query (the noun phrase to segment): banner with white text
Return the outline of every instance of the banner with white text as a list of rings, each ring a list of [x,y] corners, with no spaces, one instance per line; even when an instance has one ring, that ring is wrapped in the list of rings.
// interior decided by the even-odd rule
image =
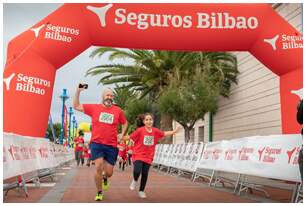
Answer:
[[[301,181],[298,165],[298,158],[302,143],[302,136],[297,134],[298,135],[281,135],[259,136],[255,136],[209,143],[205,145],[204,151],[200,161],[197,167],[200,168],[210,169],[251,175],[262,177],[299,182]]]
[[[41,138],[36,138],[21,136],[13,134],[9,134],[5,133],[3,136],[3,179],[5,179],[30,172],[40,169],[49,168],[55,167],[74,158],[73,148],[62,147],[64,145],[60,145],[49,142],[49,140]]]

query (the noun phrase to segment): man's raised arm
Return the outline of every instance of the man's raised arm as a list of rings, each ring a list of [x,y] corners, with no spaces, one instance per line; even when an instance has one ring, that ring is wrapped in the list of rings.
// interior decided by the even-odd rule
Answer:
[[[79,103],[81,102],[79,100],[80,92],[84,90],[84,88],[77,88],[75,95],[73,98],[73,107],[76,111],[77,110],[81,112],[84,112],[83,105]]]

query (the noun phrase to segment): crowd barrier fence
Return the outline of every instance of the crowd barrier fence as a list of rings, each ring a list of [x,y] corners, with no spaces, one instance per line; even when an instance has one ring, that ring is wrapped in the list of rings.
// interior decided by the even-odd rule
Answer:
[[[9,190],[17,188],[20,193],[23,189],[27,198],[29,194],[25,183],[32,182],[38,187],[40,186],[40,179],[50,177],[52,181],[56,180],[56,168],[61,166],[74,159],[74,153],[73,148],[69,148],[50,142],[48,139],[28,137],[12,134],[4,133],[3,138],[3,188],[6,197]]]
[[[248,181],[248,177],[252,176],[257,177],[283,181],[284,182],[292,182],[292,201],[301,201],[302,193],[302,184],[298,164],[298,160],[299,152],[302,146],[302,138],[300,134],[293,134],[289,135],[280,135],[256,136],[206,143],[205,146],[202,142],[198,143],[176,144],[169,145],[165,144],[158,144],[156,148],[153,163],[160,172],[165,168],[168,174],[176,173],[178,175],[187,173],[191,174],[191,180],[194,181],[201,177],[209,181],[209,186],[216,186],[219,182],[223,185],[228,184],[232,185],[234,189],[234,193],[239,195],[243,192],[253,189],[264,193],[266,197],[270,197],[268,193],[262,185],[255,182]],[[223,175],[227,173],[230,177],[228,178]]]

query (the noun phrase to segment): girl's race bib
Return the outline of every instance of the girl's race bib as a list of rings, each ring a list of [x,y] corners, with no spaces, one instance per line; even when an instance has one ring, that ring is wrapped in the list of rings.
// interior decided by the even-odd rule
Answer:
[[[150,146],[154,145],[154,136],[144,136],[144,140],[143,144],[147,146]]]

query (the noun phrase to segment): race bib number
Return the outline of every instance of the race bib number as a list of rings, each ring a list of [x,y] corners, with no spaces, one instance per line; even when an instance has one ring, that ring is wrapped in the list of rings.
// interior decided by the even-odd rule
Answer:
[[[114,119],[114,115],[113,114],[109,114],[107,113],[101,112],[99,119],[100,122],[108,124],[113,124]]]
[[[143,144],[147,146],[150,146],[154,145],[154,136],[144,136],[144,140]]]

